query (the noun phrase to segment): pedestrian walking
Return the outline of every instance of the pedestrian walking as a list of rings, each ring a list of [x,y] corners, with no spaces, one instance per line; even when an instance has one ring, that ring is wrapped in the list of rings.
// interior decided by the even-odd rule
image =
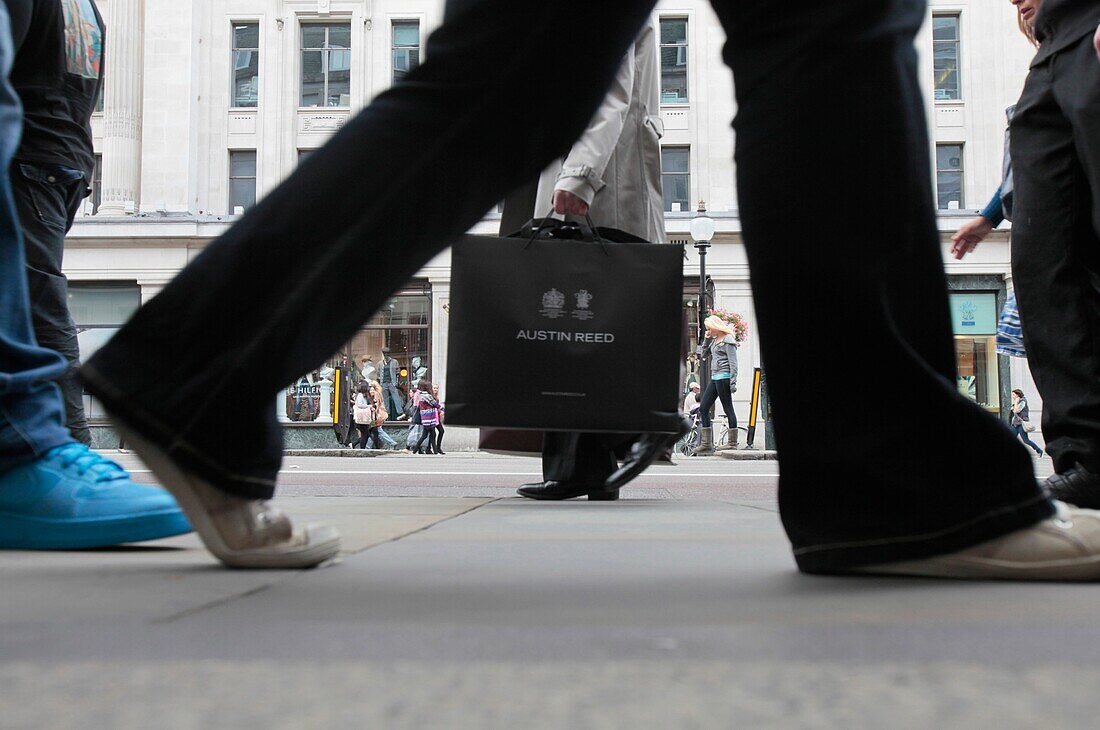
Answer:
[[[1022,390],[1015,388],[1012,392],[1012,401],[1010,423],[1016,436],[1026,445],[1031,448],[1041,457],[1043,453],[1042,449],[1029,438],[1028,433],[1033,432],[1036,428],[1030,424],[1030,413],[1027,400]]]
[[[1100,330],[1100,293],[1094,283],[1100,275],[1100,260],[1094,255],[1100,243],[1100,105],[1100,69],[1094,39],[1100,20],[1100,2],[1091,0],[1013,0],[1021,14],[1034,19],[1034,32],[1039,45],[1012,119],[1010,148],[1015,188],[1012,245],[1013,280],[1029,364],[1043,402],[1042,426],[1047,454],[1051,456],[1056,473],[1046,481],[1052,497],[1083,507],[1100,508],[1100,390],[1094,386],[1100,376],[1100,354],[1093,334]]]
[[[442,451],[442,443],[445,433],[445,429],[443,425],[445,410],[445,405],[439,397],[439,388],[438,384],[432,384],[432,392],[433,396],[439,404],[438,409],[438,422],[436,426],[436,452],[442,456],[445,452]]]
[[[159,487],[134,483],[122,467],[90,450],[67,429],[66,403],[57,385],[72,365],[61,354],[36,343],[20,219],[12,193],[9,171],[25,120],[32,127],[41,110],[41,97],[30,97],[26,118],[9,77],[14,59],[26,50],[54,71],[64,77],[66,71],[56,63],[64,57],[61,33],[67,27],[59,13],[49,14],[49,3],[13,2],[0,2],[0,549],[84,549],[157,539],[190,532],[190,525],[173,498]],[[30,62],[23,56],[24,72]]]
[[[705,319],[706,339],[696,350],[700,358],[710,357],[710,381],[702,395],[699,407],[700,427],[700,442],[693,455],[708,455],[714,451],[711,411],[716,401],[720,400],[728,423],[728,448],[738,448],[737,420],[732,401],[732,393],[736,391],[738,368],[738,344],[733,326],[717,315],[710,315]]]
[[[739,100],[735,131],[740,224],[753,278],[755,306],[780,459],[779,509],[798,569],[808,573],[1023,579],[1100,579],[1100,515],[1054,504],[1038,487],[1031,458],[1012,433],[955,390],[955,351],[930,178],[929,146],[914,41],[927,16],[923,0],[851,0],[829,3],[711,1],[727,35],[723,56],[731,66]],[[313,566],[338,554],[340,537],[332,528],[294,525],[269,505],[281,461],[283,433],[270,411],[274,394],[346,341],[411,275],[468,230],[513,187],[533,177],[582,133],[609,88],[625,52],[655,7],[654,0],[559,0],[553,4],[492,0],[451,0],[418,68],[373,100],[196,258],[84,365],[81,375],[141,457],[180,500],[204,542],[225,564],[248,568]],[[809,406],[851,376],[851,362],[874,362],[829,418],[860,449],[839,449],[820,433],[820,417]],[[923,441],[926,424],[899,412],[883,394],[901,391],[938,416],[943,444],[933,460],[909,445]],[[853,199],[892,220],[891,246],[870,246],[850,232]],[[1014,119],[1012,154],[1017,173],[1017,207],[1024,197],[1017,144],[1022,102]],[[837,321],[854,332],[844,357],[834,357]],[[812,194],[783,206],[793,179]],[[541,100],[564,79],[570,87],[549,106]],[[846,80],[845,104],[836,104],[836,79]],[[568,22],[568,47],[584,52],[562,53],[562,22]],[[829,306],[828,323],[814,314]]]
[[[419,454],[425,453],[423,449],[427,440],[427,454],[439,454],[438,441],[438,428],[440,421],[440,404],[433,394],[433,384],[423,379],[418,385],[417,396],[418,400],[419,420],[422,431],[412,452]]]
[[[5,0],[11,15],[16,54],[10,80],[22,102],[25,121],[22,139],[10,169],[12,193],[23,235],[34,329],[38,345],[62,353],[69,365],[59,382],[66,409],[66,424],[76,440],[92,445],[83,404],[83,389],[75,374],[81,359],[76,327],[68,308],[68,281],[62,270],[65,237],[90,190],[95,162],[90,118],[102,89],[104,24],[94,0]]]
[[[500,229],[503,236],[521,227],[530,217],[543,218],[553,215],[592,221],[596,226],[612,228],[653,244],[666,241],[660,159],[663,127],[659,111],[660,62],[657,41],[652,25],[646,22],[623,57],[610,89],[581,136],[564,156],[545,168],[533,193],[525,187],[513,192],[506,200]],[[558,500],[588,495],[588,499],[613,500],[618,498],[618,489],[639,473],[663,450],[654,447],[668,435],[648,434],[643,439],[631,434],[548,432],[543,435],[542,481],[521,485],[519,495],[539,500]],[[620,469],[618,459],[632,441],[648,448],[631,469]],[[644,452],[640,449],[632,455],[636,458]],[[607,485],[614,475],[615,485]]]
[[[366,450],[368,442],[374,431],[376,419],[376,405],[374,401],[369,383],[365,382],[360,384],[355,400],[353,415],[359,434],[358,448]]]

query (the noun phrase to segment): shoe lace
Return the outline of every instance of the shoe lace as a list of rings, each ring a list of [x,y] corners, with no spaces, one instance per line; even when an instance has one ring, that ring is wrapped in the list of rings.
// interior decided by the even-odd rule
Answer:
[[[74,442],[56,448],[50,451],[48,456],[57,458],[63,468],[75,467],[81,476],[91,473],[94,482],[105,482],[128,478],[128,474],[119,464],[96,453],[83,444]]]

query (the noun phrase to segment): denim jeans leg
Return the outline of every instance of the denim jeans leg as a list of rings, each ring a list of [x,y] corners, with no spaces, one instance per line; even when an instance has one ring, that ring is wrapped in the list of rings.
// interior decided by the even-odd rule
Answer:
[[[32,328],[26,279],[23,244],[8,175],[11,159],[18,145],[22,122],[22,112],[19,100],[8,81],[13,51],[8,17],[5,6],[0,3],[0,473],[34,459],[54,447],[72,440],[64,426],[62,401],[55,382],[65,371],[65,362],[58,353],[37,346]]]
[[[351,120],[148,303],[81,371],[88,387],[118,420],[136,429],[178,461],[226,491],[257,498],[271,496],[282,455],[282,433],[270,403],[278,390],[337,351],[389,296],[512,189],[537,174],[579,136],[605,94],[625,52],[656,0],[561,0],[555,4],[479,0],[448,11],[446,23],[429,38],[424,63]],[[541,90],[558,88],[568,78],[567,103],[541,103]],[[562,53],[563,42],[584,52]],[[562,19],[573,19],[565,33]]]

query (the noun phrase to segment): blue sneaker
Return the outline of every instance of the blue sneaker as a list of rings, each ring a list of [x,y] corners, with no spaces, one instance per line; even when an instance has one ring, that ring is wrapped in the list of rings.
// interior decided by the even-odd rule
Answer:
[[[0,549],[82,549],[158,539],[190,532],[191,526],[171,495],[161,488],[134,483],[122,467],[90,450],[82,444],[74,442],[52,449],[36,461],[0,474]]]

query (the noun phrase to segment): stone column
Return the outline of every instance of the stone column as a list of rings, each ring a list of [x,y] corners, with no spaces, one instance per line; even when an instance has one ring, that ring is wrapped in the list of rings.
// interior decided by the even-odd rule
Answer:
[[[102,197],[98,216],[118,216],[138,211],[140,185],[143,66],[144,0],[108,0],[105,62],[104,71],[104,119]]]

